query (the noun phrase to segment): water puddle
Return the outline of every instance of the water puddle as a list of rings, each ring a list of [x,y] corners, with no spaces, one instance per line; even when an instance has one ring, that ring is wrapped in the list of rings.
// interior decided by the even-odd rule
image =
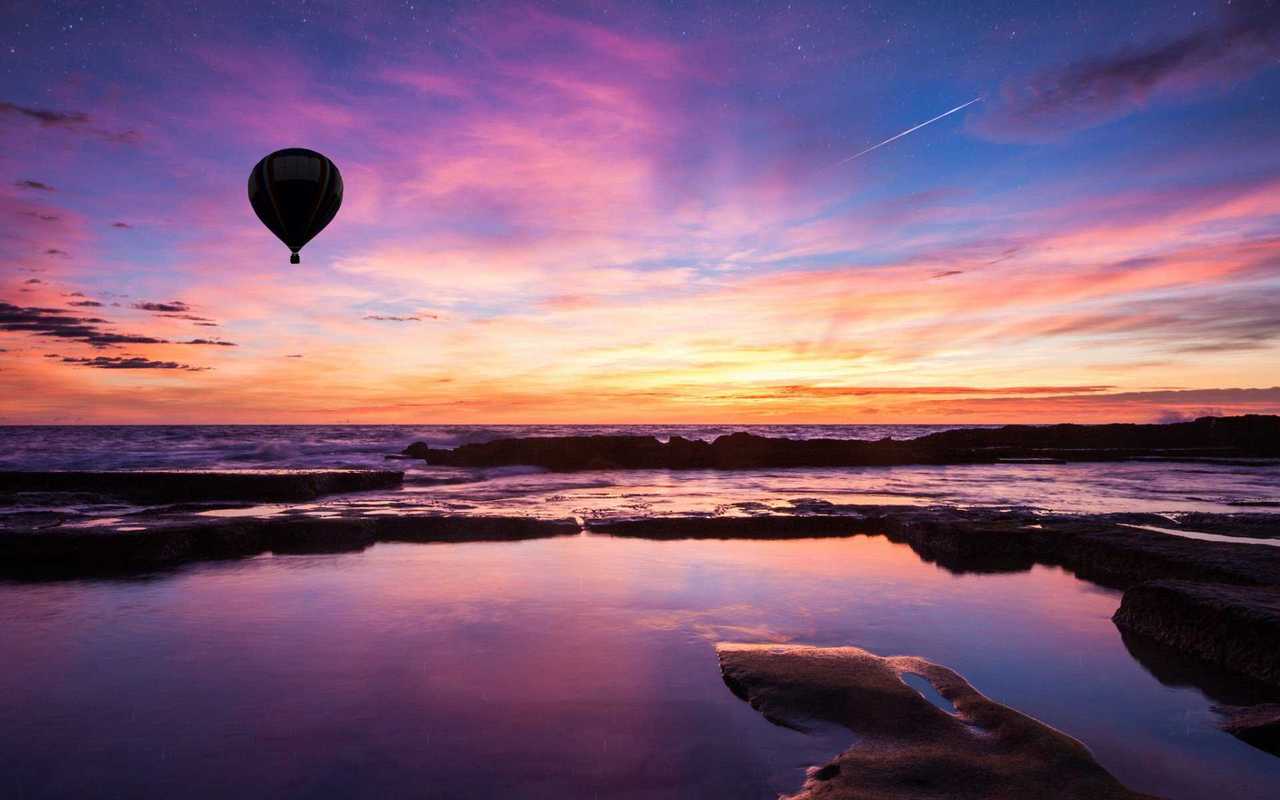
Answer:
[[[955,706],[940,693],[926,677],[915,673],[901,673],[899,677],[932,704],[945,712],[953,715],[957,713]]]
[[[1181,529],[1174,529],[1148,525],[1120,523],[1125,527],[1172,535],[1184,538],[1204,541],[1243,544],[1255,544],[1275,547],[1280,545],[1280,539],[1233,536],[1192,531]]]

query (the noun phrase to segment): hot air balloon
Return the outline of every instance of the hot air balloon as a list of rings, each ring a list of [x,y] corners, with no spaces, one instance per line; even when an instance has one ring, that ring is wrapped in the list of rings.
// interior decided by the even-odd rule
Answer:
[[[254,211],[263,224],[291,250],[291,264],[300,264],[299,250],[333,220],[342,202],[343,182],[338,168],[324,155],[305,148],[287,148],[268,154],[253,169],[248,180],[248,197]]]

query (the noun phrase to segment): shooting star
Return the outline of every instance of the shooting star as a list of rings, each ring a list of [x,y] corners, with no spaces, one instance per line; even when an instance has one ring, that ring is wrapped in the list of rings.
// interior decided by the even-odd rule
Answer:
[[[980,96],[917,125],[901,132],[892,137],[841,160],[834,166],[839,166],[858,158],[901,138],[919,129],[944,118],[984,99]]]

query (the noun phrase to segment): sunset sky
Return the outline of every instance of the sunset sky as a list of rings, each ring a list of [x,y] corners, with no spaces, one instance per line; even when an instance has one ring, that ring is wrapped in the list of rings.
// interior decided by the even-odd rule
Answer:
[[[145,422],[944,422],[1167,420],[1212,413],[1280,413],[1280,2],[1047,3],[817,3],[419,3],[120,3],[6,3],[0,27],[0,423]],[[287,250],[256,220],[245,197],[248,172],[265,153],[287,146],[311,147],[333,158],[346,181],[343,210],[291,267]],[[978,97],[979,101],[861,156],[849,157]]]

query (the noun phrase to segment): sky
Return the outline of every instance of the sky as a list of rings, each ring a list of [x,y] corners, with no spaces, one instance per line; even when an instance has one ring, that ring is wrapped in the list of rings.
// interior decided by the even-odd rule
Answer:
[[[0,423],[817,423],[1170,421],[1208,414],[1280,413],[1280,2],[1002,2],[370,3],[7,3],[0,11]],[[335,161],[346,183],[342,209],[295,265],[247,205],[250,168],[273,149],[314,148]]]

